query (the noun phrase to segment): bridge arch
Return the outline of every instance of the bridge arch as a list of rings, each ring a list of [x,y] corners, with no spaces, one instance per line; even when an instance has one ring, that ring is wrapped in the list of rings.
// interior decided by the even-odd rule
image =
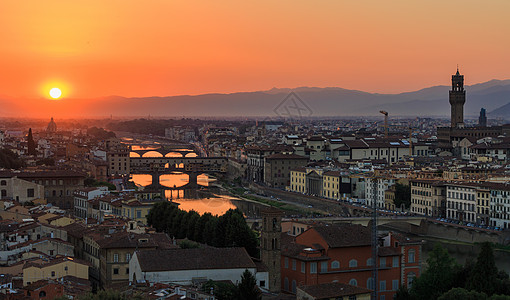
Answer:
[[[142,156],[139,154],[139,153],[131,151],[129,156],[132,157],[137,157],[138,158]]]
[[[179,152],[175,152],[171,151],[173,152],[169,152],[164,155],[164,157],[176,157],[180,158],[185,156],[181,153]]]
[[[198,156],[195,152],[191,152],[189,153],[188,153],[184,156],[187,157],[197,157]]]
[[[149,158],[152,157],[163,157],[163,156],[160,152],[152,150],[152,151],[145,152],[142,156],[143,157]]]

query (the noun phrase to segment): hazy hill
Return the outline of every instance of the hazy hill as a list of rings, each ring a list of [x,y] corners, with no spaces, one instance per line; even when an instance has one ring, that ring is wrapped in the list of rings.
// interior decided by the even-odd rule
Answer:
[[[225,94],[208,94],[192,96],[185,95],[181,96],[132,98],[113,96],[95,99],[68,99],[57,101],[26,102],[12,99],[0,99],[1,116],[26,115],[49,110],[56,115],[77,116],[199,116],[276,116],[275,109],[295,106],[291,102],[281,103],[292,90],[275,88],[267,91],[249,92]],[[303,108],[308,107],[314,116],[341,116],[378,115],[379,110],[385,109],[393,116],[449,116],[450,110],[448,99],[449,86],[435,86],[416,91],[397,94],[379,94],[339,88],[324,88],[304,87],[293,89],[304,103],[297,103]],[[465,115],[477,115],[482,106],[494,116],[510,116],[510,80],[492,80],[488,82],[467,86],[467,100],[465,106]]]

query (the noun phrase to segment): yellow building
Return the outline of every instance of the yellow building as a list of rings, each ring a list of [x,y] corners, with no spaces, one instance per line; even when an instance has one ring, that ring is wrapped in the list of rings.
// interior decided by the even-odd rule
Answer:
[[[445,182],[433,180],[410,180],[411,190],[411,212],[417,214],[435,217],[445,217],[446,213],[446,189]]]
[[[490,203],[491,193],[489,189],[487,188],[482,188],[482,187],[476,191],[476,199],[477,203],[476,207],[477,211],[477,224],[488,225],[490,224]]]
[[[306,191],[306,175],[307,171],[305,167],[301,167],[290,171],[290,183],[289,190],[293,192],[305,193]]]
[[[146,216],[147,216],[155,201],[142,202],[135,199],[133,199],[123,202],[121,208],[122,213],[122,217],[128,218],[132,220],[146,224],[147,222]]]
[[[340,192],[341,179],[341,175],[339,171],[327,171],[323,173],[323,188],[322,186],[323,197],[330,199],[338,199],[341,197]]]
[[[385,196],[384,205],[386,210],[394,210],[396,209],[394,201],[395,199],[395,186],[393,185],[388,189],[384,191],[384,198]]]
[[[87,262],[73,258],[67,257],[61,257],[50,260],[41,260],[37,262],[30,262],[26,264],[23,269],[23,285],[26,286],[32,283],[40,280],[51,279],[55,280],[67,276],[73,276],[82,279],[89,280],[89,266]]]

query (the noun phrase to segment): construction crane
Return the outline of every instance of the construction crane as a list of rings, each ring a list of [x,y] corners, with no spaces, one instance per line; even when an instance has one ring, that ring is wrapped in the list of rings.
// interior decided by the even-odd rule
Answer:
[[[388,112],[383,110],[382,110],[379,112],[385,116],[384,119],[385,135],[386,139],[388,136]]]

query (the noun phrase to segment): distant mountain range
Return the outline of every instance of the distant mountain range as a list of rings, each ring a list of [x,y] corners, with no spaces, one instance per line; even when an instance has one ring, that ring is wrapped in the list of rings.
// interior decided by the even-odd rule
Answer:
[[[207,94],[191,96],[187,95],[181,96],[130,98],[115,96],[92,99],[65,99],[60,101],[38,100],[39,102],[0,98],[0,116],[20,116],[20,112],[24,112],[27,116],[35,113],[49,110],[57,116],[111,116],[198,116],[275,116],[298,106],[305,115],[318,116],[374,116],[379,114],[379,110],[386,110],[393,116],[449,116],[450,110],[448,99],[449,86],[435,86],[416,91],[397,94],[379,94],[339,88],[324,88],[302,87],[294,89],[272,89],[267,91],[247,92],[224,94]],[[486,108],[490,117],[500,117],[510,119],[510,80],[493,80],[483,83],[466,86],[465,116],[477,116],[481,107]],[[297,98],[288,96],[291,91],[296,92]]]

